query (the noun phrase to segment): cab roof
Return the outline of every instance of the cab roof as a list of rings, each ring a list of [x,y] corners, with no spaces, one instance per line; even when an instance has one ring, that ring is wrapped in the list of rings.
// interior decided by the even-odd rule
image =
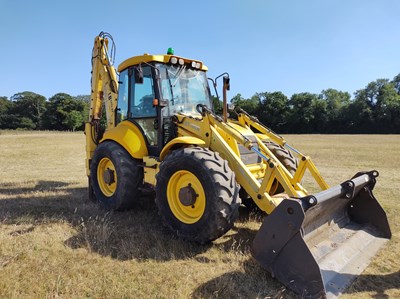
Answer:
[[[183,60],[185,64],[196,63],[200,63],[200,69],[207,72],[208,68],[201,62],[202,61],[185,58],[179,56],[173,55],[153,55],[149,54],[145,54],[140,56],[135,56],[127,59],[121,63],[118,67],[118,72],[120,72],[126,69],[131,66],[139,65],[140,63],[144,63],[157,62],[166,64],[171,63],[171,58],[176,58],[178,62],[181,58]]]

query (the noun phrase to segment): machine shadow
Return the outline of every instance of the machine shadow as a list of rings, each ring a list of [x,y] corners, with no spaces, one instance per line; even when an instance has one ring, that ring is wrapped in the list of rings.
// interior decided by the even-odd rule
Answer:
[[[199,286],[191,293],[191,298],[250,298],[298,298],[295,294],[283,287],[277,280],[273,279],[269,273],[265,271],[258,265],[256,261],[250,258],[243,263],[242,271],[239,270],[226,273],[218,277],[214,278]],[[250,286],[247,288],[243,288],[243,285]]]
[[[21,187],[20,184],[14,183],[4,183],[0,184],[0,194],[18,195],[22,195],[31,192],[37,192],[52,191],[70,186],[70,183],[58,181],[46,181],[40,180],[32,186],[30,187]],[[27,185],[30,182],[26,182]]]
[[[394,289],[398,289],[400,284],[400,271],[399,271],[388,274],[378,275],[370,274],[360,275],[356,276],[348,274],[339,274],[345,281],[350,277],[345,277],[349,275],[353,282],[349,288],[345,289],[342,294],[349,294],[363,292],[373,292],[373,298],[389,298],[389,295],[384,292],[387,290]],[[331,292],[336,296],[340,295],[338,291],[336,292]]]
[[[20,187],[14,184],[0,184],[0,224],[7,224],[24,225],[24,229],[18,228],[11,235],[17,235],[31,232],[39,225],[53,223],[68,223],[77,231],[76,235],[65,241],[65,245],[74,249],[85,248],[91,252],[121,260],[137,259],[142,260],[152,259],[162,261],[191,258],[207,250],[212,245],[200,245],[181,240],[165,229],[160,220],[152,195],[144,195],[137,199],[137,203],[134,209],[128,211],[114,212],[107,211],[95,203],[89,201],[87,188],[83,187],[76,188],[69,183],[53,181],[40,181],[30,187]]]
[[[191,295],[192,298],[301,298],[301,296],[286,288],[258,265],[252,258],[243,263],[243,271],[233,271],[212,279],[196,288]],[[345,290],[342,294],[348,294],[364,292],[373,292],[372,298],[390,298],[386,291],[392,289],[398,289],[400,278],[400,271],[384,275],[359,275],[350,287]],[[244,288],[239,286],[248,284],[252,288]],[[339,292],[331,293],[336,296],[340,295]]]
[[[83,201],[87,193],[85,188],[73,188],[70,183],[54,181],[39,181],[30,187],[22,187],[17,184],[5,183],[7,184],[0,184],[0,223],[9,224],[27,224],[38,225],[44,223],[66,221],[72,223],[79,217],[84,216],[88,209],[87,204]]]

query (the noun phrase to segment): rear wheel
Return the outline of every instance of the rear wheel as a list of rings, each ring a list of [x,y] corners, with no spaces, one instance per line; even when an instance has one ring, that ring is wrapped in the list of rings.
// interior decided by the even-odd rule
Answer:
[[[291,152],[284,147],[281,146],[271,141],[263,142],[266,146],[293,176],[296,171],[298,166],[298,162],[296,158],[293,156]]]
[[[90,176],[93,193],[97,201],[103,204],[107,209],[114,210],[124,210],[133,207],[135,200],[141,194],[139,189],[143,182],[143,171],[139,166],[139,161],[131,157],[129,153],[120,145],[111,141],[107,141],[100,144],[96,149],[91,162]]]
[[[296,158],[295,158],[290,151],[274,142],[270,141],[265,141],[264,144],[275,156],[290,173],[294,175],[296,171],[298,166],[298,162]],[[248,195],[244,189],[242,188],[239,193],[243,203],[245,206],[252,210],[258,210],[257,206],[254,202]],[[273,183],[270,193],[271,196],[277,194],[284,192],[284,189],[280,183],[276,179]]]
[[[218,154],[208,149],[197,147],[191,147],[176,150],[166,157],[160,165],[160,169],[157,175],[156,194],[156,203],[163,223],[172,231],[182,238],[200,243],[206,243],[216,239],[228,231],[233,225],[238,213],[238,186],[235,180],[235,175],[229,167],[227,161],[223,160]]]

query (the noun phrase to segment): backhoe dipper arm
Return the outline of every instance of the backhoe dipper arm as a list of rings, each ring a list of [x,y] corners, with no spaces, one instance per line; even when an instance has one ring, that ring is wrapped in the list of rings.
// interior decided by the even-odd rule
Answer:
[[[100,122],[102,115],[103,103],[106,107],[107,129],[115,127],[116,118],[115,114],[117,106],[118,88],[117,72],[112,63],[112,57],[109,56],[108,51],[109,38],[112,41],[111,35],[101,32],[95,39],[92,54],[92,67],[91,90],[91,98],[89,114],[89,122],[87,122],[85,126],[86,144],[86,169],[88,177],[90,173],[90,161],[93,155],[95,149],[101,137],[100,126]]]

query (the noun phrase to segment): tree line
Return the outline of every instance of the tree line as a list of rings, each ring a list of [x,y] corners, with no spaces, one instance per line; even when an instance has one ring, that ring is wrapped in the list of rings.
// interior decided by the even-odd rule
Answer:
[[[90,100],[90,96],[84,95],[74,97],[65,93],[58,93],[48,99],[42,95],[28,91],[14,94],[9,100],[7,97],[0,97],[0,129],[14,129],[37,130],[52,130],[67,131],[84,130],[84,121],[87,121]]]
[[[355,134],[373,133],[378,134],[400,134],[400,73],[392,79],[378,79],[369,83],[365,88],[355,91],[353,99],[349,93],[330,88],[323,91],[319,94],[305,92],[294,94],[289,98],[280,91],[255,93],[251,98],[247,99],[238,94],[232,98],[231,103],[243,109],[252,115],[257,117],[260,121],[275,131],[281,133],[304,133]],[[222,104],[217,103],[220,110]]]
[[[293,94],[290,98],[280,91],[255,93],[251,98],[245,99],[239,93],[231,99],[231,103],[242,108],[275,131],[281,133],[333,133],[338,134],[371,133],[400,134],[400,73],[392,79],[378,79],[369,83],[365,88],[355,91],[353,99],[349,93],[330,88],[322,91],[318,94],[305,92]],[[65,93],[58,93],[48,99],[42,95],[28,91],[14,94],[10,99],[6,97],[0,97],[0,129],[51,130],[67,130],[72,131],[84,129],[84,124],[87,120],[90,102],[90,95],[71,96]],[[217,113],[221,113],[222,107],[221,102],[214,98],[214,107]]]

